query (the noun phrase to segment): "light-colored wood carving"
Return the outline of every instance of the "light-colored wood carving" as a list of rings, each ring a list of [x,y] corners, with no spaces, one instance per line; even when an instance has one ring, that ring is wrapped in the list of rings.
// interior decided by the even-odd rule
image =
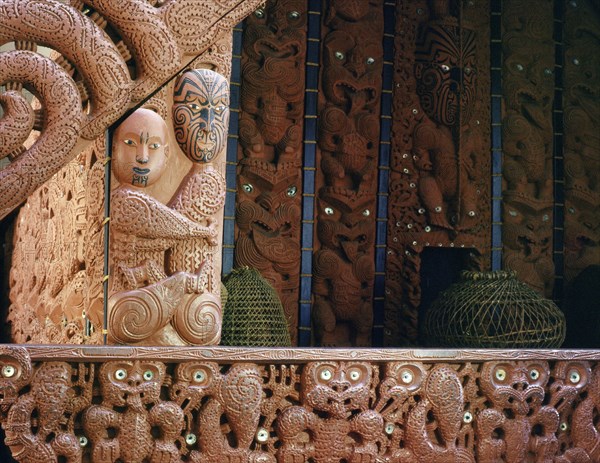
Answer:
[[[15,222],[13,253],[11,268],[9,319],[11,323],[11,339],[15,342],[56,343],[101,343],[104,325],[103,300],[103,282],[104,236],[102,223],[104,219],[104,135],[80,152],[79,156],[44,185],[31,194]],[[160,114],[167,123],[169,142],[169,156],[168,167],[158,181],[144,189],[146,194],[164,205],[168,204],[192,166],[176,142],[172,122],[173,80],[143,106]],[[219,31],[209,49],[193,60],[193,68],[210,68],[228,77],[230,72],[232,39],[231,28],[237,21]],[[8,125],[25,138],[32,119],[35,123],[33,135],[37,134],[41,127],[38,122],[41,110],[38,104],[33,111],[33,119],[25,118],[1,119],[2,144],[13,139],[3,131]],[[213,170],[223,177],[225,169],[224,156],[218,156],[211,164]],[[218,250],[221,244],[222,207],[215,218]],[[219,281],[220,264],[220,250],[213,266],[211,281]],[[5,115],[12,112],[13,99],[3,105]],[[168,344],[184,344],[179,336],[170,336]],[[112,182],[113,189],[118,188],[120,184],[114,176]],[[215,307],[219,305],[210,296],[207,303]],[[176,322],[185,325],[191,322],[183,317]],[[57,54],[59,63],[65,59]],[[226,14],[227,21],[233,21]],[[216,286],[217,296],[220,288]]]
[[[105,0],[66,2],[55,0],[1,0],[0,5],[0,45],[15,42],[17,50],[0,53],[0,84],[19,92],[25,85],[40,97],[42,106],[37,115],[19,95],[9,92],[3,93],[0,100],[3,110],[0,156],[10,155],[11,162],[0,169],[0,219],[7,215],[121,116],[131,104],[142,100],[231,29],[260,4],[260,0],[223,0],[216,2],[201,0],[173,0],[152,4],[144,0],[126,0],[117,3]],[[34,146],[26,148],[23,143],[35,121],[39,122],[37,129],[42,132]],[[55,61],[35,52],[36,44],[43,44],[61,54]],[[15,127],[15,131],[7,137],[4,131]]]

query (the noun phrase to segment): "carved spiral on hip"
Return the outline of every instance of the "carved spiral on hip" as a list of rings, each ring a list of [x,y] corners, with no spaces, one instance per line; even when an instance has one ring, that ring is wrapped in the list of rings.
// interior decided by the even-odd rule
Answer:
[[[176,311],[172,321],[172,325],[182,339],[191,344],[196,345],[214,345],[219,343],[221,334],[222,316],[220,300],[211,293],[206,293],[199,295],[194,295],[189,299],[184,307]]]
[[[142,341],[155,333],[167,323],[169,318],[168,310],[164,310],[163,305],[157,296],[146,289],[142,288],[134,291],[119,292],[110,297],[108,303],[108,322],[109,336],[119,343],[133,343]]]

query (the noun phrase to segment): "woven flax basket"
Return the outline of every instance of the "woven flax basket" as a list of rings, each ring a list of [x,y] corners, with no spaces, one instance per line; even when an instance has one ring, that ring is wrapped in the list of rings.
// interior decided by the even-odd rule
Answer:
[[[565,317],[555,303],[542,297],[516,278],[516,273],[507,271],[479,272],[464,271],[461,275],[461,281],[451,286],[434,301],[425,315],[422,327],[422,333],[428,345],[434,347],[514,348],[558,348],[563,342],[566,334]]]
[[[245,267],[244,268],[234,269],[224,282],[228,294],[226,303],[224,307],[221,345],[230,346],[274,347],[288,347],[292,345],[282,305],[276,291],[260,274],[256,269]]]

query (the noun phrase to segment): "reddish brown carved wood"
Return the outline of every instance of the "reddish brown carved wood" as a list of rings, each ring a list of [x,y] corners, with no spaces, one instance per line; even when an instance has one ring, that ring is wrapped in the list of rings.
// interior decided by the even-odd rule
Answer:
[[[599,459],[600,436],[595,426],[596,409],[600,404],[600,354],[596,351],[493,351],[319,350],[208,348],[113,348],[93,347],[74,348],[33,346],[28,348],[6,345],[0,347],[0,418],[13,458],[22,463],[52,463],[62,461],[99,462],[219,462],[227,461],[336,463],[340,461],[414,462],[423,461],[499,462],[551,461],[559,463],[593,462]]]
[[[581,1],[574,4],[566,2],[565,32],[564,91],[563,95],[564,117],[565,199],[565,281],[570,282],[587,266],[600,264],[600,141],[595,134],[600,123],[600,107],[596,101],[600,92],[599,72],[600,60],[600,41],[595,33],[600,27],[600,13],[592,2]]]
[[[547,297],[551,297],[554,278],[554,265],[552,261],[552,207],[553,203],[552,166],[552,108],[554,93],[553,10],[551,2],[541,0],[533,3],[512,0],[503,5],[503,77],[504,112],[502,124],[503,162],[503,267],[517,271],[519,278]]]
[[[383,6],[380,0],[365,2],[327,2],[322,27],[322,62],[317,163],[321,167],[317,171],[315,188],[317,192],[315,253],[313,260],[313,322],[317,341],[320,345],[335,346],[354,345],[369,346],[373,318],[372,293],[374,274],[374,244],[380,97],[381,93]]]
[[[471,258],[475,267],[485,265],[485,260],[476,262],[488,247],[490,211],[489,204],[489,112],[488,95],[489,89],[488,48],[479,44],[487,43],[489,35],[488,2],[466,3],[450,1],[432,2],[421,1],[399,6],[396,19],[396,50],[391,163],[388,212],[389,216],[386,285],[385,343],[389,345],[416,343],[418,328],[417,312],[421,297],[420,280],[420,252],[427,247],[476,248]]]
[[[237,266],[248,266],[258,269],[277,291],[283,305],[293,345],[297,343],[300,248],[302,138],[303,130],[302,117],[304,113],[304,73],[306,46],[307,2],[300,0],[279,0],[269,2],[248,18],[243,38],[241,107],[239,133],[240,138],[238,183],[236,203],[236,242],[235,261]]]

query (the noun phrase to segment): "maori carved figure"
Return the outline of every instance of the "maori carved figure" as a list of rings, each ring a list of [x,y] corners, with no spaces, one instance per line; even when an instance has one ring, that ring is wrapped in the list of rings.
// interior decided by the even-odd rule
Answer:
[[[263,452],[250,449],[255,441],[259,444],[267,440],[268,432],[258,427],[261,410],[263,381],[258,366],[251,364],[233,364],[225,374],[221,374],[219,365],[211,362],[203,363],[190,362],[181,364],[177,367],[174,384],[171,389],[171,397],[178,405],[183,406],[186,424],[186,441],[190,447],[198,442],[199,450],[193,449],[190,454],[190,461],[208,463],[251,461],[257,463],[274,463],[273,457]],[[223,424],[223,418],[227,419],[228,431]]]
[[[600,106],[598,102],[600,95],[600,39],[597,33],[600,27],[600,13],[592,2],[585,2],[567,5],[565,15],[564,110],[565,207],[565,280],[570,282],[587,267],[600,262],[600,215],[598,208],[600,201],[600,139],[596,133],[600,118]]]
[[[429,373],[423,390],[425,397],[411,411],[407,421],[406,441],[408,447],[416,457],[416,461],[446,462],[450,461],[475,463],[474,454],[468,449],[457,446],[458,437],[463,419],[464,395],[460,379],[454,370],[448,366],[438,364]],[[435,418],[435,430],[429,420],[429,413]]]
[[[381,33],[383,29],[382,2],[377,0],[368,2],[328,2],[323,37],[322,99],[319,103],[319,132],[317,161],[321,168],[317,170],[316,184],[318,193],[315,254],[313,260],[313,320],[317,343],[329,346],[357,345],[369,346],[373,319],[372,292],[374,273],[375,198],[377,175],[377,151],[379,135],[379,108],[383,59],[382,38]]]
[[[577,407],[573,413],[571,425],[573,443],[575,447],[583,449],[587,454],[592,462],[600,459],[600,433],[594,423],[596,419],[600,405],[600,369],[596,366],[591,376],[589,384],[587,388],[588,395]]]
[[[369,409],[372,383],[374,372],[370,364],[355,362],[314,362],[307,365],[302,374],[302,406],[293,406],[281,411],[276,424],[277,434],[283,443],[277,452],[278,461],[286,463],[313,461],[317,463],[332,463],[342,461],[362,462],[375,461],[378,451],[378,442],[382,442],[383,419],[379,413]],[[309,437],[307,442],[304,438],[306,432]]]
[[[559,414],[556,409],[542,404],[545,396],[545,387],[550,375],[547,362],[525,362],[521,361],[511,363],[487,362],[483,365],[480,378],[481,390],[490,403],[489,408],[479,412],[477,419],[478,444],[477,451],[482,462],[494,463],[500,461],[514,463],[526,461],[526,455],[534,455],[538,461],[546,461],[559,450],[556,435],[559,424]],[[498,433],[499,428],[503,433]]]
[[[8,349],[0,346],[0,417],[4,418],[5,414],[18,398],[20,390],[30,382],[33,372],[31,361],[29,355],[25,349],[17,347],[12,347]]]
[[[421,32],[422,36],[417,38],[415,62],[416,91],[425,115],[414,131],[412,154],[419,177],[418,184],[419,195],[431,225],[447,229],[470,229],[474,223],[472,219],[477,213],[477,195],[475,182],[478,171],[476,163],[479,154],[468,146],[468,137],[475,139],[479,136],[473,116],[477,87],[477,68],[476,31],[459,25],[455,17],[451,16],[449,2],[437,2],[433,12],[433,18]]]
[[[567,432],[574,426],[574,411],[581,403],[581,394],[586,390],[592,379],[592,371],[589,363],[582,361],[560,361],[555,364],[551,374],[553,381],[549,386],[547,393],[549,397],[548,405],[556,410],[559,414],[559,432],[557,436],[561,455],[554,460],[558,463],[577,462],[592,462],[583,448],[573,446],[573,437]]]
[[[160,400],[161,388],[165,380],[165,365],[157,362],[135,361],[117,361],[104,363],[99,372],[99,378],[103,400],[100,405],[91,405],[85,410],[83,418],[84,430],[92,444],[92,462],[113,463],[120,461],[127,463],[136,463],[142,461],[153,463],[172,463],[180,461],[180,453],[176,442],[180,437],[184,422],[184,413],[174,402]],[[153,429],[158,430],[158,437],[153,433]]]
[[[548,297],[552,295],[554,267],[551,254],[552,230],[552,201],[538,201],[526,196],[517,195],[507,192],[504,196],[506,200],[503,211],[503,242],[505,246],[503,261],[505,267],[520,272],[524,272],[527,277],[526,281],[532,288]]]
[[[216,37],[232,28],[258,5],[258,0],[225,0],[212,4],[196,0],[171,1],[155,6],[143,0],[126,0],[118,5],[106,0],[92,0],[88,2],[62,2],[58,0],[4,0],[0,5],[0,22],[4,25],[0,34],[0,44],[14,42],[20,50],[3,52],[0,57],[0,83],[9,85],[7,94],[2,97],[2,106],[6,109],[0,129],[17,128],[1,151],[0,157],[11,154],[11,162],[0,171],[0,196],[3,206],[0,210],[0,217],[4,217],[76,155],[77,151],[98,136],[124,113],[131,101],[140,101],[195,55],[205,50]],[[43,111],[38,113],[34,128],[43,132],[38,142],[25,149],[22,144],[33,125],[31,119],[33,112],[20,96],[11,91],[15,89],[20,91],[23,85],[30,87],[42,100]],[[36,44],[42,44],[62,54],[55,61],[35,53]],[[50,86],[55,88],[49,99],[45,97]],[[203,7],[203,15],[194,14],[198,7]],[[130,75],[128,66],[134,69],[135,80]]]
[[[293,345],[297,343],[300,246],[302,140],[304,104],[304,73],[306,49],[306,20],[307,3],[300,0],[280,0],[269,2],[248,18],[244,34],[242,61],[242,81],[239,137],[240,141],[237,203],[236,208],[236,242],[235,265],[257,268],[278,293],[283,305]]]
[[[329,188],[320,193],[318,221],[318,233],[322,248],[315,254],[313,266],[313,293],[315,298],[313,312],[313,318],[317,337],[322,346],[344,345],[350,342],[358,346],[369,346],[373,316],[371,302],[374,273],[375,269],[371,252],[374,241],[371,212],[372,199],[370,195],[358,195],[349,199],[346,190],[339,191]]]
[[[513,211],[520,211],[523,207],[535,209],[535,217],[527,219],[529,232],[550,227],[552,222],[553,181],[552,174],[552,107],[554,91],[554,56],[552,18],[551,4],[544,0],[540,0],[535,3],[516,1],[507,4],[503,17],[503,90],[505,106],[502,137],[504,154],[503,175],[505,196],[503,202],[504,218]],[[521,245],[510,244],[513,254],[505,263],[506,268],[517,271],[518,277],[546,296],[551,295],[554,277],[552,254],[551,234],[538,233],[535,240],[545,242],[532,244],[538,249],[530,249],[529,244]],[[512,242],[515,234],[512,227],[504,227],[503,242]],[[520,238],[530,243],[530,236]]]
[[[35,372],[31,380],[31,388],[29,392],[20,396],[9,412],[4,427],[6,435],[5,442],[10,448],[14,458],[19,462],[36,463],[59,461],[58,457],[69,463],[82,462],[82,449],[79,438],[74,433],[74,419],[91,401],[94,369],[91,365],[88,372],[85,364],[79,364],[78,379],[76,383],[72,381],[73,372],[71,366],[64,362],[48,362],[41,365]],[[81,391],[80,396],[75,396],[75,387]]]
[[[222,229],[222,210],[225,198],[225,180],[219,170],[219,158],[226,145],[229,116],[229,87],[227,79],[216,72],[204,69],[196,69],[184,73],[176,82],[174,92],[173,117],[176,140],[186,156],[193,164],[171,201],[169,206],[199,227],[212,228],[215,234],[207,239],[199,236],[194,239],[177,242],[170,250],[167,263],[171,272],[182,271],[197,273],[202,266],[206,272],[205,297],[210,298],[196,314],[191,314],[184,324],[197,324],[202,344],[219,344],[221,328],[220,275],[221,266],[219,245]]]
[[[488,3],[420,0],[397,8],[396,25],[391,165],[388,212],[392,226],[388,227],[385,313],[386,345],[413,344],[417,339],[420,298],[420,253],[426,247],[473,247],[482,255],[488,241],[489,227],[489,170],[488,151],[490,107],[486,102],[489,94],[489,70],[482,63],[489,63],[489,50],[476,44],[487,42],[489,34]],[[469,264],[476,268],[482,264],[473,261]]]
[[[114,135],[113,172],[121,185],[111,193],[111,206],[113,210],[111,252],[113,263],[113,278],[109,303],[109,332],[112,339],[122,343],[135,342],[182,343],[178,336],[185,342],[197,344],[203,342],[201,328],[193,325],[197,311],[207,305],[212,309],[216,304],[215,299],[208,295],[202,294],[206,285],[207,276],[203,268],[197,268],[194,273],[179,272],[168,276],[165,271],[165,251],[179,241],[199,237],[215,240],[216,230],[212,223],[203,226],[189,219],[144,193],[143,189],[155,183],[161,176],[166,166],[169,150],[166,125],[159,115],[150,110],[140,109],[119,126]],[[159,333],[166,328],[170,328],[172,332]]]

